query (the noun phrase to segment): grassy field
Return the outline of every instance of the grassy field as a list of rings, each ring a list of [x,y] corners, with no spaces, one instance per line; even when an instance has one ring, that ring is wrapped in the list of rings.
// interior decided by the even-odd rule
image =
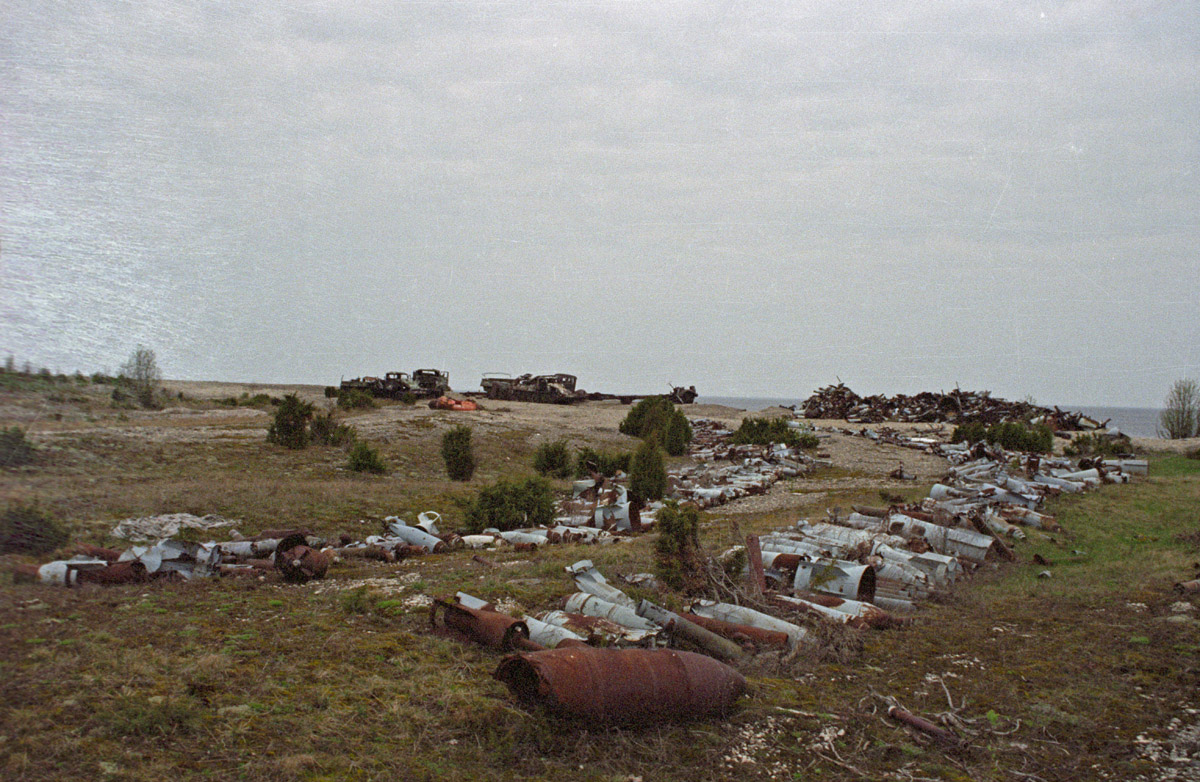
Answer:
[[[652,569],[653,535],[605,548],[562,545],[531,553],[489,553],[490,567],[460,552],[390,565],[350,562],[336,565],[326,580],[298,586],[257,579],[71,590],[15,584],[0,574],[0,775],[13,780],[206,778],[267,780],[412,779],[680,780],[855,779],[1057,780],[1159,778],[1144,742],[1167,739],[1173,717],[1194,725],[1200,670],[1200,629],[1171,584],[1194,576],[1200,556],[1200,460],[1153,456],[1150,478],[1055,502],[1066,534],[1031,533],[1016,563],[984,568],[901,630],[865,633],[823,630],[820,648],[795,660],[764,659],[746,666],[752,692],[728,720],[623,731],[557,721],[521,707],[492,676],[500,655],[431,635],[421,597],[463,591],[534,611],[550,608],[573,590],[561,567],[586,556],[611,577]],[[9,420],[28,427],[39,456],[31,466],[0,470],[4,498],[34,501],[67,524],[77,539],[101,544],[116,518],[162,512],[218,513],[238,520],[243,532],[300,523],[322,533],[374,534],[380,515],[436,508],[453,521],[454,502],[496,476],[522,474],[537,443],[536,432],[495,428],[475,437],[481,473],[465,487],[443,480],[436,446],[451,415],[398,411],[381,449],[394,468],[388,476],[365,477],[344,471],[345,452],[331,447],[289,452],[263,442],[268,416],[221,417],[226,407],[211,400],[182,400],[207,416],[201,421],[112,409],[104,389],[81,383],[0,389]],[[794,523],[794,512],[735,513],[728,509],[703,514],[704,544],[716,552],[742,535]],[[962,743],[940,746],[885,717],[891,702],[954,728]],[[827,493],[809,515],[859,501],[878,503],[877,491]],[[680,605],[681,595],[628,590],[668,605]],[[170,427],[211,430],[206,437],[174,437]],[[610,446],[617,437],[596,432],[597,444]]]

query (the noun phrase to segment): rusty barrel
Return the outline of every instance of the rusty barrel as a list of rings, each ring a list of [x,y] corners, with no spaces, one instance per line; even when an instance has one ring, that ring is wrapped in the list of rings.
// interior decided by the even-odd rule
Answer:
[[[670,720],[698,719],[727,713],[746,689],[745,677],[729,666],[706,655],[672,650],[614,649],[572,646],[545,651],[513,654],[504,659],[494,674],[522,703],[543,705],[558,716],[582,719],[604,724],[632,724]]]
[[[529,630],[524,622],[506,614],[483,609],[473,609],[461,604],[438,599],[434,603],[430,615],[431,626],[436,629],[438,609],[442,609],[443,621],[445,629],[458,636],[488,647],[505,650],[516,648],[528,648]]]
[[[309,547],[305,535],[295,534],[283,537],[276,548],[274,566],[284,579],[290,582],[301,583],[324,577],[333,558],[331,554]]]

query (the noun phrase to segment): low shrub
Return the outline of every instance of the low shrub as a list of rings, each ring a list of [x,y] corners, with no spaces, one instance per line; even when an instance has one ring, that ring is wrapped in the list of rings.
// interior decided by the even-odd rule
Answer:
[[[786,419],[776,418],[747,417],[742,420],[741,424],[731,437],[731,442],[738,444],[752,444],[769,445],[773,443],[779,443],[791,448],[813,449],[819,446],[819,439],[812,432],[803,432],[788,426]]]
[[[1041,424],[1030,426],[1014,421],[995,423],[989,427],[982,423],[972,422],[957,426],[952,435],[952,442],[965,442],[974,444],[983,441],[995,445],[999,445],[1007,450],[1041,453],[1049,453],[1053,447],[1054,433],[1048,426]]]
[[[619,472],[629,473],[632,452],[599,452],[589,447],[585,447],[577,452],[575,459],[575,478],[587,478],[594,472],[607,477],[613,477]]]
[[[311,443],[319,445],[332,446],[341,446],[356,442],[357,434],[353,427],[336,421],[333,410],[329,410],[323,413],[315,413],[309,427],[309,438]]]
[[[366,472],[380,474],[387,472],[387,466],[377,450],[364,441],[356,441],[349,453],[348,462],[348,469],[358,472]]]
[[[558,440],[553,442],[540,444],[534,455],[533,467],[539,474],[562,479],[570,477],[573,471],[572,460],[565,440]]]
[[[368,393],[360,389],[350,389],[340,392],[337,396],[337,406],[342,409],[349,410],[375,408],[377,405],[375,399]]]
[[[476,465],[471,445],[472,429],[464,425],[456,425],[446,432],[442,437],[441,451],[448,475],[452,480],[465,481],[470,480],[473,475]]]
[[[547,479],[535,476],[519,481],[500,480],[490,486],[483,488],[465,508],[465,527],[469,533],[477,533],[487,528],[495,528],[502,531],[539,525],[548,525],[553,521],[556,511],[555,499],[551,485]]]
[[[45,554],[66,544],[70,538],[68,532],[44,511],[34,505],[16,504],[8,507],[0,517],[0,553],[15,553],[37,555]]]
[[[1132,444],[1128,436],[1111,437],[1098,433],[1088,433],[1075,437],[1069,444],[1064,447],[1064,454],[1071,457],[1088,456],[1114,457],[1132,452]]]
[[[663,396],[654,396],[639,400],[619,425],[619,432],[643,439],[657,439],[671,456],[679,456],[684,454],[693,437],[691,426],[684,414],[678,410],[670,400]]]
[[[11,467],[20,466],[30,463],[34,457],[34,446],[25,438],[25,431],[16,426],[5,429],[0,429],[0,467]]]
[[[704,556],[699,541],[699,514],[694,506],[681,506],[669,500],[658,513],[655,528],[658,534],[655,543],[655,574],[667,585],[675,589],[692,592],[704,587]]]
[[[649,501],[661,499],[666,489],[667,478],[663,453],[658,444],[657,440],[652,438],[643,442],[633,454],[630,467],[629,491],[632,501],[640,507]]]
[[[296,394],[292,393],[285,396],[275,411],[274,418],[268,430],[267,441],[293,449],[303,449],[308,443],[308,425],[314,413],[313,404],[300,400]]]
[[[970,422],[956,426],[952,434],[951,442],[955,443],[964,442],[974,445],[973,444],[986,441],[988,429],[987,425],[979,422]]]

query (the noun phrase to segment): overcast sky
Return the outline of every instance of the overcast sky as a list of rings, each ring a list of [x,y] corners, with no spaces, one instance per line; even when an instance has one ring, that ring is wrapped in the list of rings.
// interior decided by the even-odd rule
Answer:
[[[965,388],[1053,404],[1157,406],[1174,378],[1200,375],[1200,12],[1196,2],[753,2],[363,2],[68,2],[7,0],[0,30],[1,193],[0,352],[65,371],[116,368],[139,342],[152,346],[169,378],[317,383],[430,365],[448,369],[456,389],[476,389],[481,372],[573,372],[586,390],[641,392],[694,383],[702,394],[801,397],[839,377],[862,394]]]

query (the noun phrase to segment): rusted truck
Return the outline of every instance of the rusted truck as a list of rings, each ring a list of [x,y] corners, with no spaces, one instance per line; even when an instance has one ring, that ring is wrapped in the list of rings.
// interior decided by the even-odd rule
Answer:
[[[450,390],[448,373],[435,369],[419,369],[412,376],[404,372],[387,372],[384,377],[367,376],[340,381],[339,393],[354,390],[362,391],[378,398],[400,399],[410,395],[416,398],[438,398]]]
[[[559,404],[570,404],[583,400],[587,395],[576,390],[577,378],[572,375],[559,373],[535,376],[527,374],[514,378],[496,375],[485,375],[481,382],[484,393],[489,399]]]
[[[414,392],[416,396],[421,397],[437,398],[444,395],[450,391],[449,374],[436,369],[418,369],[413,373],[412,378],[415,388]]]

